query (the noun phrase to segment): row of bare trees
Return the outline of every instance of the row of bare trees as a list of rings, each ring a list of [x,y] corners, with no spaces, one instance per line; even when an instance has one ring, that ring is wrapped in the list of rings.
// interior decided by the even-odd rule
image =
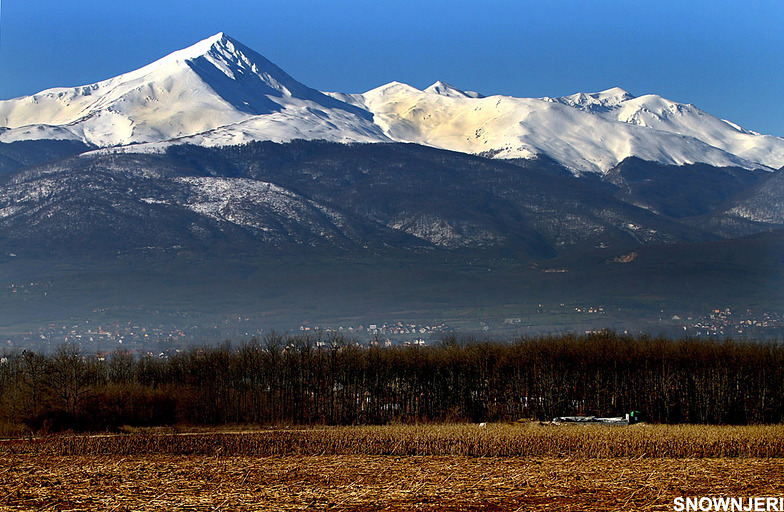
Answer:
[[[381,348],[359,345],[339,336],[283,336],[274,333],[247,343],[193,349],[165,357],[136,355],[119,350],[105,358],[87,355],[74,345],[64,345],[49,357],[31,352],[5,354],[0,365],[0,415],[7,424],[24,424],[33,429],[103,429],[126,425],[257,423],[262,424],[342,424],[402,421],[497,421],[530,418],[546,419],[567,414],[618,415],[640,409],[648,421],[707,423],[778,423],[784,419],[784,345],[776,342],[763,343],[631,337],[605,332],[583,336],[552,336],[508,342],[463,342],[452,337],[432,347]]]

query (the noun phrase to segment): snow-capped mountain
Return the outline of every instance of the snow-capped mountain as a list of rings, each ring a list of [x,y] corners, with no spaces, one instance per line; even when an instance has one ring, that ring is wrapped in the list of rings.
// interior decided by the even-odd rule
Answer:
[[[221,33],[130,73],[95,84],[80,87],[51,89],[28,97],[0,101],[0,142],[49,139],[80,141],[98,147],[125,147],[125,151],[145,151],[183,142],[206,146],[223,146],[262,140],[284,142],[298,139],[343,142],[406,142],[499,158],[528,158],[545,155],[579,174],[583,172],[607,172],[629,156],[671,165],[702,163],[717,166],[776,169],[784,166],[784,138],[756,134],[708,114],[691,105],[681,104],[653,95],[635,97],[618,87],[594,94],[580,93],[562,98],[520,98],[482,95],[461,90],[439,81],[423,91],[397,81],[361,94],[322,93],[300,83],[258,53]]]
[[[224,34],[220,33],[183,50],[175,52],[141,69],[98,83],[81,87],[50,89],[34,95],[0,102],[0,142],[35,139],[74,139],[101,147],[170,141],[199,135],[205,143],[226,145],[254,140],[328,139],[342,142],[386,140],[372,121],[372,115],[301,84],[265,58]]]

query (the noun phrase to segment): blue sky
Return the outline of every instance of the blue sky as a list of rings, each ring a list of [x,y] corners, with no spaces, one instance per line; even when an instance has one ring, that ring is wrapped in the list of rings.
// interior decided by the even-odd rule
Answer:
[[[462,89],[523,97],[558,96],[580,91],[591,92],[619,86],[636,95],[654,93],[695,106],[754,130],[784,137],[784,3],[780,0],[580,1],[552,0],[526,1],[292,0],[271,2],[243,0],[206,1],[138,0],[97,1],[7,0],[2,3],[0,42],[0,100],[30,94],[52,87],[88,84],[132,70],[222,30],[265,56],[306,85],[327,91],[362,92],[396,79],[422,89],[439,79]]]

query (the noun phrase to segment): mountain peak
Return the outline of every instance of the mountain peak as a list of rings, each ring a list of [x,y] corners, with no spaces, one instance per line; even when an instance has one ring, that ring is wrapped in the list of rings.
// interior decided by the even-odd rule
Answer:
[[[237,131],[239,140],[244,141],[248,133],[268,133],[279,125],[280,139],[313,137],[330,128],[339,133],[340,139],[384,139],[372,124],[372,114],[303,85],[265,57],[221,32],[186,48],[174,52],[138,69],[101,82],[80,87],[46,90],[32,97],[0,102],[0,127],[8,129],[2,133],[3,139],[17,140],[39,136],[80,140],[96,146],[112,146],[177,140],[244,123]],[[351,136],[340,134],[339,125],[348,125]]]
[[[423,91],[405,83],[397,81],[393,81],[370,90],[363,94],[368,97],[377,97],[378,96],[385,97],[403,94],[404,95],[421,95]]]
[[[221,50],[236,51],[236,47],[238,42],[228,36],[224,32],[220,32],[180,50],[179,49],[160,60],[189,60],[204,56],[212,51]]]
[[[209,40],[213,40],[217,42],[220,41],[230,40],[231,39],[228,35],[221,31],[207,39]]]
[[[616,99],[622,101],[624,101],[635,98],[632,94],[620,87],[616,86],[594,94],[595,97],[603,99]]]
[[[205,73],[213,74],[213,67],[218,69],[222,74],[234,81],[244,78],[246,82],[252,78],[259,79],[276,91],[271,94],[288,96],[301,94],[307,96],[312,95],[313,91],[297,81],[276,65],[257,52],[225,34],[223,31],[185,48],[174,52],[153,63],[149,67],[159,67],[174,62],[184,62],[208,83],[212,83],[214,76],[205,76]],[[269,95],[271,91],[263,91]]]
[[[584,107],[610,107],[635,98],[635,97],[627,91],[619,87],[613,87],[602,91],[593,93],[585,93],[581,92],[568,96],[555,99],[559,102],[573,106]]]
[[[176,61],[183,62],[217,93],[239,110],[248,114],[257,115],[280,111],[283,102],[303,100],[313,102],[325,108],[337,108],[367,118],[372,116],[302,84],[265,57],[222,32],[220,32],[189,47],[175,52],[151,65],[165,65]]]
[[[470,96],[464,92],[444,82],[439,80],[423,91],[425,92],[432,93],[448,97],[457,97],[466,98]]]
[[[619,87],[613,87],[599,92],[589,93],[579,92],[571,95],[557,98],[541,98],[547,101],[560,103],[572,107],[594,114],[603,114],[613,109],[618,107],[628,101],[636,98],[627,91]]]

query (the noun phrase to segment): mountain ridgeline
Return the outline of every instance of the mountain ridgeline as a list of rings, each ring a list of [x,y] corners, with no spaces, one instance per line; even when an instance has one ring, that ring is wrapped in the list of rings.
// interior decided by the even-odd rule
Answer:
[[[256,141],[326,140],[336,142],[407,142],[472,154],[486,154],[505,159],[547,156],[576,174],[605,173],[628,157],[675,165],[703,163],[715,166],[773,170],[784,166],[784,139],[755,133],[704,112],[693,105],[678,103],[651,93],[637,97],[617,86],[598,93],[579,93],[564,97],[525,98],[467,93],[440,81],[423,90],[395,81],[361,94],[323,93],[301,83],[261,55],[222,32],[141,68],[104,81],[79,87],[50,89],[31,96],[0,101],[0,143],[33,140],[69,140],[104,148],[121,146],[126,152],[154,152],[172,145],[227,146]]]
[[[324,93],[305,86],[253,50],[221,33],[130,73],[83,87],[51,89],[25,98],[0,101],[0,278],[7,293],[0,293],[0,328],[50,321],[108,309],[252,316],[268,327],[288,328],[305,320],[323,322],[373,317],[474,318],[514,314],[541,303],[609,304],[638,309],[654,320],[666,309],[701,311],[721,306],[781,308],[784,261],[784,139],[755,133],[686,105],[652,95],[636,97],[619,88],[558,98],[516,98],[464,92],[440,81],[423,91],[397,81],[361,94]]]

